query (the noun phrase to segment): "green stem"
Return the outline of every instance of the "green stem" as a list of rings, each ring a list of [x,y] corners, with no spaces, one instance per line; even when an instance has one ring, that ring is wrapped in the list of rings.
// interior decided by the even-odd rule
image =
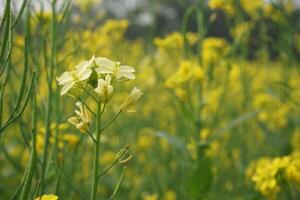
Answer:
[[[3,112],[3,98],[4,88],[2,84],[0,84],[0,127],[2,127],[2,121],[3,119],[2,120]]]
[[[24,185],[20,198],[20,200],[24,200],[28,199],[28,195],[30,190],[33,177],[35,169],[36,155],[36,134],[35,130],[36,126],[36,103],[35,94],[33,94],[32,101],[32,141],[31,154],[31,158],[29,162],[28,175],[25,180]]]
[[[9,0],[6,1],[5,16],[4,16],[6,19],[6,26],[4,31],[3,38],[1,45],[0,54],[0,62],[3,58],[5,53],[7,43],[8,43],[9,34],[11,19],[11,1]]]
[[[79,188],[75,186],[72,182],[64,173],[62,169],[57,166],[53,163],[51,163],[53,166],[55,170],[59,175],[59,176],[63,178],[63,179],[67,184],[78,196],[81,200],[82,200],[86,199],[84,197],[79,190]]]
[[[95,102],[98,102],[97,98],[92,95],[86,88],[82,87],[81,87],[86,93],[86,94],[92,98]]]
[[[79,101],[89,110],[94,117],[96,117],[96,115],[88,105],[79,97]]]
[[[99,179],[112,169],[118,162],[120,162],[121,159],[127,154],[129,147],[129,145],[127,145],[122,151],[121,149],[119,156],[117,156],[117,157],[110,165],[106,167],[104,171],[100,174],[98,176]]]
[[[22,4],[21,5],[20,11],[18,13],[14,23],[14,26],[16,26],[21,18],[26,6],[27,0],[23,0]]]
[[[7,159],[13,167],[14,168],[19,172],[22,172],[23,170],[22,166],[10,155],[6,148],[4,144],[1,145],[1,150],[2,150],[5,157],[5,159]]]
[[[61,150],[59,147],[59,138],[60,130],[59,132],[60,117],[61,116],[56,113],[60,113],[60,109],[59,94],[59,89],[57,81],[56,84],[56,92],[55,96],[56,114],[56,121],[55,134],[55,138],[54,153],[55,159],[58,166],[60,166],[60,162],[59,155]],[[55,190],[55,194],[58,194],[59,192],[61,179],[61,175],[59,174],[57,174],[56,179]]]
[[[44,143],[43,159],[43,163],[41,181],[41,193],[43,193],[44,187],[44,182],[46,174],[47,164],[48,154],[48,150],[50,135],[50,128],[51,120],[52,106],[51,108],[52,102],[52,86],[55,63],[56,45],[56,9],[55,11],[56,0],[52,1],[52,10],[51,31],[51,54],[50,63],[51,61],[50,69],[48,87],[48,101],[46,113],[46,117],[45,121],[46,131]]]
[[[96,143],[96,140],[92,134],[92,132],[89,124],[89,130],[86,131],[86,133],[90,136],[94,143]]]
[[[20,200],[24,200],[28,199],[28,194],[30,190],[31,186],[31,184],[34,173],[35,163],[34,165],[35,159],[35,141],[35,132],[33,129],[32,134],[32,148],[31,159],[30,159],[28,175],[26,178],[23,189],[21,195]]]
[[[98,103],[97,105],[97,109],[96,128],[96,139],[94,147],[94,151],[93,170],[92,185],[91,198],[89,199],[93,200],[96,200],[97,198],[97,193],[98,177],[99,161],[98,163],[100,142],[101,130],[101,103]]]
[[[189,53],[189,46],[188,41],[186,35],[187,31],[188,33],[188,28],[189,22],[188,24],[191,15],[194,11],[196,9],[195,5],[191,5],[188,9],[187,8],[183,16],[182,25],[181,30],[183,35],[184,43],[183,53],[184,57],[187,57]]]
[[[123,167],[123,170],[121,175],[115,188],[112,195],[111,194],[110,200],[111,200],[115,199],[117,192],[118,192],[124,178],[126,167],[127,166]]]
[[[120,111],[106,124],[101,130],[101,132],[105,130],[113,121],[115,121],[116,118],[120,115],[122,111]]]

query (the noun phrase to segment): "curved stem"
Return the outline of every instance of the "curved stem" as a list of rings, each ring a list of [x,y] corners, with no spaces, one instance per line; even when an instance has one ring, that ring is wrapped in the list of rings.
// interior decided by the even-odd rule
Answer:
[[[119,161],[120,163],[120,159],[124,156],[125,156],[128,151],[129,147],[129,145],[127,145],[124,149],[120,151],[121,153],[117,157],[111,164],[107,166],[103,172],[98,175],[98,177],[99,179],[113,168]]]

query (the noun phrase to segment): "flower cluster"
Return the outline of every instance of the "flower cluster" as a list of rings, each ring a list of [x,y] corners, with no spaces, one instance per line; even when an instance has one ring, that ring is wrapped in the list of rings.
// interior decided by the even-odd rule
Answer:
[[[93,88],[95,80],[98,80],[98,85],[95,89],[97,93],[101,92],[101,87],[103,90],[103,84],[107,86],[108,83],[110,86],[111,79],[118,81],[130,80],[135,78],[134,73],[135,71],[133,67],[125,65],[121,65],[121,63],[110,60],[104,57],[97,57],[93,56],[90,60],[84,61],[75,66],[75,70],[64,72],[61,76],[57,78],[58,84],[63,86],[61,92],[61,96],[68,93],[72,94],[72,89],[85,89],[86,85],[84,84],[89,83]],[[112,93],[112,87],[109,87],[109,92]]]
[[[205,39],[202,44],[202,55],[203,63],[205,67],[217,64],[220,60],[222,58],[228,53],[228,44],[225,39],[214,37],[209,37]]]
[[[154,39],[154,43],[158,48],[159,52],[163,54],[167,53],[167,54],[172,52],[175,53],[181,52],[182,47],[183,49],[184,43],[184,35],[178,32],[174,32],[162,38],[158,37]],[[195,45],[198,39],[197,34],[192,32],[188,32],[186,35],[186,39],[189,45],[191,45],[191,46]]]
[[[176,95],[179,99],[184,101],[187,97],[188,95],[187,90],[189,83],[192,84],[196,82],[198,85],[200,81],[204,79],[205,74],[204,69],[197,64],[198,63],[193,61],[187,60],[183,60],[179,63],[179,67],[176,72],[167,79],[165,83],[166,87],[174,89]]]
[[[208,5],[209,8],[213,10],[222,10],[227,14],[231,16],[234,16],[236,12],[235,7],[235,3],[237,3],[233,0],[209,0]]]
[[[73,71],[67,71],[57,78],[58,84],[62,86],[61,95],[67,94],[77,99],[79,101],[75,104],[79,109],[75,111],[76,115],[67,120],[82,132],[88,132],[92,120],[91,115],[91,111],[87,105],[82,100],[81,96],[87,95],[95,100],[99,104],[106,104],[110,101],[113,94],[115,83],[135,79],[135,74],[134,76],[135,69],[132,67],[127,65],[123,65],[119,62],[113,61],[104,57],[97,57],[93,56],[91,59],[82,62],[75,66]],[[135,86],[130,94],[120,106],[119,112],[125,112],[129,110],[141,96],[142,92]]]
[[[275,198],[278,192],[279,192],[283,189],[282,186],[286,182],[293,183],[299,186],[300,184],[300,155],[297,151],[291,154],[291,155],[279,157],[273,159],[267,158],[262,158],[251,165],[248,169],[247,174],[255,184],[255,188],[265,196],[270,199]]]

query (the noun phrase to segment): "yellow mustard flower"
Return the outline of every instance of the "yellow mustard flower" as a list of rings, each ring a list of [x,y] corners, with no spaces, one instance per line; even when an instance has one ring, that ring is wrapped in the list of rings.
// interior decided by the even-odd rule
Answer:
[[[58,196],[54,195],[51,195],[47,194],[45,195],[44,195],[40,197],[35,198],[35,200],[58,200]]]
[[[224,11],[224,12],[230,16],[234,16],[236,11],[235,10],[235,6],[234,6],[236,2],[234,1],[236,0],[209,0],[208,3],[208,7],[213,10],[219,9]]]
[[[225,39],[213,37],[209,37],[205,39],[204,39],[202,43],[202,55],[203,63],[205,67],[215,64],[222,59],[223,55],[224,57],[228,51],[228,44]]]

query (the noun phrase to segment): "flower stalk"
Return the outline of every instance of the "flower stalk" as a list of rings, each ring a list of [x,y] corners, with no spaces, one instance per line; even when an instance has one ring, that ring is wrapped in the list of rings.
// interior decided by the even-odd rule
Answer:
[[[134,79],[135,77],[134,73],[135,71],[133,67],[127,65],[123,65],[119,62],[113,61],[103,57],[97,57],[93,56],[90,60],[83,61],[76,65],[72,71],[67,71],[57,78],[58,84],[62,86],[61,95],[67,94],[79,101],[75,104],[79,109],[75,111],[75,116],[69,118],[68,121],[80,131],[89,135],[93,141],[93,161],[92,178],[90,200],[97,200],[97,191],[99,179],[99,167],[100,145],[101,133],[115,121],[120,114],[129,111],[136,103],[143,93],[136,87],[134,87],[130,94],[125,98],[118,111],[111,120],[106,123],[102,128],[101,118],[104,113],[113,96],[114,88],[115,84]],[[125,170],[125,168],[112,196],[112,200],[114,198],[122,182]],[[95,111],[89,104],[87,98],[90,98],[96,107]],[[122,156],[116,160],[120,162],[127,162],[132,157],[129,157],[121,161]],[[109,168],[104,170],[105,174],[114,164]],[[91,127],[93,123],[95,127],[93,131]],[[82,98],[83,95],[86,98]]]
[[[92,183],[91,200],[96,200],[97,198],[97,194],[98,178],[99,162],[98,162],[100,147],[101,129],[101,103],[98,103],[97,105],[97,109],[96,128],[96,138],[94,146],[94,150],[93,167]]]

